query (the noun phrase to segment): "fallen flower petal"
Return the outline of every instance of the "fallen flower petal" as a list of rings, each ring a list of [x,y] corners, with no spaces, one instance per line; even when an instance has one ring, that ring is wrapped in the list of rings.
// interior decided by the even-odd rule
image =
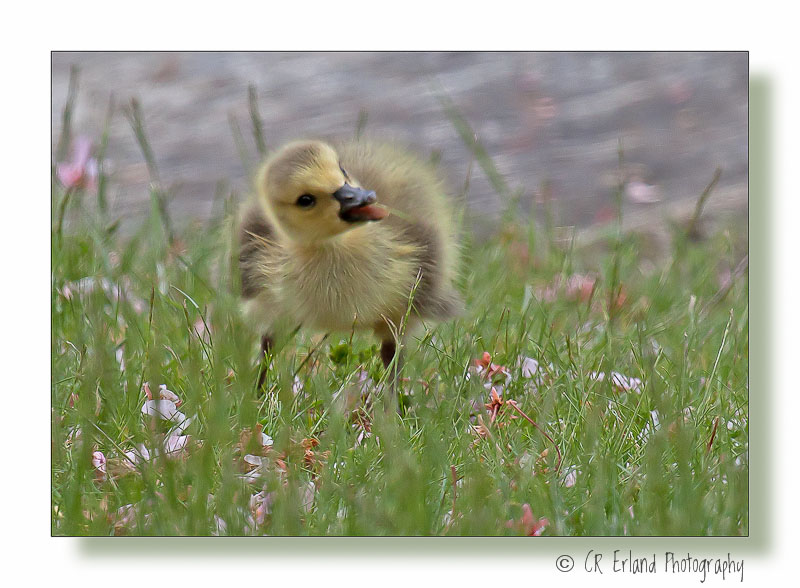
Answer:
[[[470,425],[470,429],[475,435],[481,439],[486,439],[489,435],[489,431],[487,427],[481,422],[476,425]]]
[[[540,536],[549,523],[548,519],[545,518],[535,519],[533,515],[532,510],[529,504],[525,503],[522,508],[523,512],[522,522],[524,531],[527,536]]]
[[[316,495],[316,486],[313,481],[309,481],[306,485],[304,490],[302,499],[305,512],[311,512],[313,507]]]
[[[180,414],[174,402],[170,400],[147,400],[142,407],[142,413],[147,416],[155,416],[165,420],[172,420],[179,414]],[[185,420],[185,415],[183,418],[179,420]]]
[[[292,388],[292,392],[295,397],[300,394],[304,391],[304,387],[302,382],[298,376],[295,376],[293,381]]]
[[[114,528],[115,535],[119,535],[131,525],[135,520],[137,516],[137,507],[133,504],[129,504],[119,507],[115,514],[111,516],[111,522]]]
[[[115,357],[118,363],[120,370],[120,372],[124,373],[126,364],[124,358],[124,346],[121,346],[116,349],[115,353]]]
[[[82,430],[80,426],[76,424],[76,426],[68,428],[67,437],[65,443],[66,446],[70,446],[81,438],[82,434]]]
[[[578,472],[576,466],[570,466],[567,470],[562,480],[564,486],[569,488],[574,486],[577,480],[577,476]]]
[[[532,378],[536,377],[539,373],[540,369],[538,361],[532,358],[524,357],[521,364],[521,368],[522,376],[526,378]]]
[[[258,456],[250,454],[246,454],[243,459],[247,464],[258,467],[263,465],[265,462],[265,458]]]
[[[642,381],[638,378],[626,376],[618,372],[612,371],[611,374],[611,382],[616,388],[622,391],[628,391],[641,392]],[[602,372],[592,372],[588,375],[591,379],[602,382],[606,379],[606,374]]]
[[[137,465],[142,462],[149,461],[151,456],[149,451],[144,444],[140,444],[139,446],[135,448],[124,453],[125,456],[132,464]]]
[[[273,439],[268,435],[263,432],[263,426],[260,424],[256,424],[255,427],[242,430],[239,436],[239,441],[236,445],[236,450],[241,454],[255,454],[266,455],[273,444]]]
[[[263,474],[263,471],[261,467],[257,467],[239,476],[240,479],[247,483],[254,484],[260,481]]]
[[[187,446],[190,436],[186,435],[172,435],[165,438],[164,445],[165,453],[173,457],[184,450]]]
[[[520,368],[523,379],[530,380],[529,387],[535,391],[548,381],[549,373],[547,369],[540,365],[538,361],[529,357],[522,357],[522,361],[520,363]],[[553,368],[551,363],[548,370],[552,371]]]
[[[174,427],[168,432],[168,435],[182,435],[185,431],[190,425],[193,421],[192,417],[186,417],[182,412],[178,411],[174,415],[171,421],[176,423]]]
[[[217,536],[223,536],[227,534],[227,524],[224,519],[219,516],[215,514],[214,517],[215,528],[212,532],[212,535]]]
[[[274,493],[271,492],[262,491],[251,496],[249,505],[257,526],[261,526],[265,522],[266,516],[271,513],[271,508],[274,498]]]
[[[484,404],[490,415],[490,422],[494,423],[498,413],[504,402],[502,398],[502,387],[498,392],[498,389],[492,386],[490,394],[490,403]]]
[[[178,395],[171,391],[167,389],[166,384],[159,385],[159,398],[163,400],[169,400],[173,402],[177,408],[182,404],[182,402]]]
[[[105,481],[106,477],[106,458],[104,454],[100,451],[93,451],[91,460],[92,465],[95,469],[95,476],[97,480],[101,481]]]
[[[535,519],[529,504],[526,503],[522,505],[523,514],[520,520],[510,520],[506,522],[506,528],[517,528],[524,536],[540,536],[549,524],[549,520],[546,518]]]
[[[94,293],[99,287],[111,301],[115,302],[122,301],[128,302],[137,314],[141,314],[147,306],[144,300],[130,293],[131,287],[130,279],[123,277],[120,283],[115,283],[106,278],[99,278],[92,276],[87,276],[75,282],[68,282],[62,285],[61,290],[62,296],[69,300],[73,299],[76,295],[81,296],[85,296]]]
[[[480,359],[474,359],[473,362],[475,368],[478,374],[483,376],[490,380],[491,380],[496,376],[501,375],[505,377],[507,383],[511,378],[510,370],[504,366],[497,364],[491,363],[491,355],[485,351]]]

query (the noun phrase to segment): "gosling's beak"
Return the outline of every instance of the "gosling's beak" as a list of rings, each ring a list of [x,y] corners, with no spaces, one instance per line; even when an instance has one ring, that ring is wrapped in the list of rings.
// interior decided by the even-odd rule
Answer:
[[[332,194],[340,202],[342,212],[347,211],[354,208],[373,203],[376,201],[376,195],[374,191],[361,189],[363,188],[354,187],[346,183]]]
[[[377,198],[375,192],[371,190],[366,190],[359,187],[355,187],[346,183],[332,194],[340,203],[339,217],[344,221],[351,222],[378,220],[386,216],[384,209],[372,205],[376,202]]]

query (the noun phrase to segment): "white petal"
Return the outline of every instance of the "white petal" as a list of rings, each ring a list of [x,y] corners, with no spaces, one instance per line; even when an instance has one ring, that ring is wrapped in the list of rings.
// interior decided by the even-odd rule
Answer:
[[[227,532],[227,526],[226,522],[222,518],[217,515],[214,515],[215,524],[216,528],[213,534],[217,536],[225,535]]]
[[[243,459],[247,463],[251,465],[257,466],[261,466],[263,462],[263,458],[262,457],[250,454],[246,454]]]
[[[172,420],[176,413],[178,413],[177,408],[174,402],[170,400],[147,400],[142,407],[142,413],[148,416],[156,416],[165,420]]]
[[[299,377],[295,375],[292,387],[292,391],[295,396],[303,392],[304,388],[303,384]]]
[[[627,391],[634,391],[639,392],[641,389],[642,381],[638,378],[626,376],[617,372],[612,372],[612,382],[618,387]]]
[[[184,413],[177,411],[173,416],[171,420],[176,423],[174,427],[170,430],[169,435],[181,435],[190,425],[193,421],[193,417],[186,417]]]
[[[256,468],[238,477],[248,483],[254,483],[258,481],[261,477],[261,473],[260,468]]]
[[[312,510],[316,494],[316,487],[313,481],[309,481],[305,488],[303,499],[303,506],[305,511],[309,512]]]
[[[611,372],[611,380],[614,386],[618,387],[620,389],[628,391],[641,392],[642,382],[639,378],[629,377],[617,372]],[[602,372],[592,372],[588,375],[591,379],[602,382],[606,379],[606,374]]]
[[[578,472],[576,466],[571,466],[567,471],[563,478],[563,482],[566,487],[571,487],[575,485],[577,478]]]
[[[118,508],[114,517],[114,526],[115,530],[118,530],[129,525],[135,521],[137,514],[137,506],[133,504],[128,504]]]
[[[119,366],[121,372],[125,372],[124,348],[123,346],[119,346],[115,352],[115,356]]]
[[[160,399],[167,400],[171,401],[177,405],[180,404],[180,399],[177,394],[167,389],[165,385],[161,384],[159,388],[159,395]]]
[[[658,411],[654,409],[650,412],[654,427],[657,431],[660,427],[660,422],[658,416]]]
[[[521,368],[522,376],[526,378],[532,378],[538,376],[540,370],[538,361],[532,358],[524,357],[522,363]]]
[[[150,453],[148,449],[141,443],[139,446],[135,448],[124,453],[128,460],[134,464],[138,464],[144,461],[148,461],[150,458]]]
[[[165,439],[164,444],[164,449],[167,454],[173,453],[177,453],[185,449],[190,437],[187,435],[171,435]]]

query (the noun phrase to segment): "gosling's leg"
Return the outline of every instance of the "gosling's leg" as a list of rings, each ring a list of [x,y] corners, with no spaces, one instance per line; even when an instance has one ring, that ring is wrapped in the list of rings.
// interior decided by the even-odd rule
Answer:
[[[263,387],[269,364],[269,358],[274,347],[274,341],[270,334],[266,334],[262,336],[261,343],[261,351],[259,365],[260,365],[257,386],[257,391],[260,396],[264,393]]]
[[[397,350],[396,342],[392,339],[390,340],[384,340],[382,343],[380,352],[381,358],[386,369],[388,368],[393,358],[395,357]]]

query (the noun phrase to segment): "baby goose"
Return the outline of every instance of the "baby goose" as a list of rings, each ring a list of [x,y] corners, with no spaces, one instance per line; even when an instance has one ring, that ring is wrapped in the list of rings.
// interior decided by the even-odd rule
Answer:
[[[288,144],[268,158],[258,174],[255,197],[244,207],[240,224],[240,268],[245,314],[262,335],[262,356],[271,350],[275,334],[300,327],[320,332],[349,331],[353,328],[372,330],[381,341],[381,359],[388,368],[397,351],[394,335],[406,315],[410,296],[419,276],[406,332],[422,319],[440,320],[457,315],[463,303],[454,286],[457,268],[457,248],[453,212],[435,171],[412,154],[387,144],[356,142],[334,146],[321,141],[299,141]],[[257,384],[260,390],[266,373],[263,367]]]

